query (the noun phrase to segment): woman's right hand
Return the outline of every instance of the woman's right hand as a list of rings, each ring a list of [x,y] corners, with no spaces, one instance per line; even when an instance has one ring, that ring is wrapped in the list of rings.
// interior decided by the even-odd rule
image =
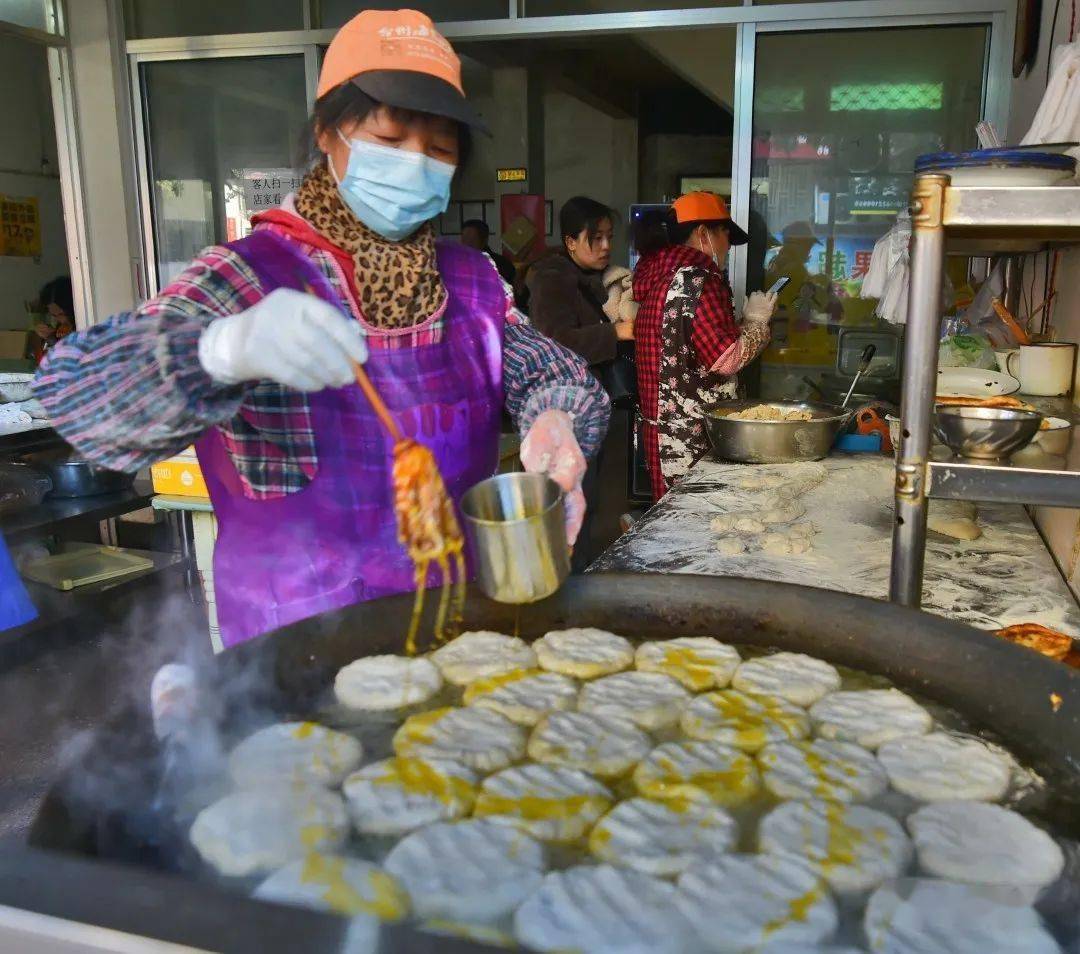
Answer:
[[[621,341],[630,341],[634,340],[634,319],[616,322],[614,325],[617,339]]]
[[[294,389],[311,392],[330,387],[343,387],[354,381],[353,363],[364,363],[369,353],[359,323],[346,316],[340,309],[313,295],[289,289],[277,289],[250,308],[238,314],[214,320],[202,332],[199,342],[199,358],[203,369],[218,383],[233,385],[246,381],[271,380]]]

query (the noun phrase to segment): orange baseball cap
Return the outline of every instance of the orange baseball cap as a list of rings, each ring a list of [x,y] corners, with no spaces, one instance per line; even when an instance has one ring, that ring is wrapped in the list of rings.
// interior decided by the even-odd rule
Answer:
[[[683,194],[671,206],[678,223],[701,222],[719,222],[725,225],[730,236],[730,244],[735,245],[747,244],[748,236],[731,218],[730,213],[724,200],[716,193],[700,191]]]
[[[461,78],[461,62],[450,44],[435,28],[430,18],[416,10],[392,11],[365,10],[340,27],[325,53],[317,90],[318,98],[350,81],[377,101],[395,107],[445,116],[487,132],[487,127],[466,99]]]

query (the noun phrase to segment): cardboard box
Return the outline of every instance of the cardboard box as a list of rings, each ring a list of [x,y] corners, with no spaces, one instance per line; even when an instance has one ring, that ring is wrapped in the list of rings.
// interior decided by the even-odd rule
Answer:
[[[26,356],[28,337],[26,331],[0,330],[0,359],[13,360],[23,360]]]
[[[194,456],[188,457],[186,453],[152,465],[151,470],[154,491],[159,494],[181,496],[208,497],[209,493],[201,472],[198,460]]]

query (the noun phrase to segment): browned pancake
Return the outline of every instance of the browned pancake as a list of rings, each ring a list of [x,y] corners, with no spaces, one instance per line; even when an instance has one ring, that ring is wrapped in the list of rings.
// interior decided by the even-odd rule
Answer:
[[[1073,641],[1070,636],[1035,623],[1022,623],[1003,628],[997,631],[996,635],[1009,641],[1033,650],[1056,660],[1064,660],[1073,647]]]

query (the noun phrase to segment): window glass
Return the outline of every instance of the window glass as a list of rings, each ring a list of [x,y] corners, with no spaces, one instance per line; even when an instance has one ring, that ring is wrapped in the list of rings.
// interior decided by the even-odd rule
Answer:
[[[52,18],[49,14],[47,0],[0,0],[0,21],[4,21],[23,27],[49,32],[55,32]]]
[[[307,117],[302,56],[291,56],[207,59],[147,63],[142,65],[158,276],[159,288],[164,286],[205,246],[242,237],[250,231],[249,215],[276,205],[295,185],[300,174],[298,154],[301,134]]]
[[[586,14],[682,9],[689,7],[705,8],[741,6],[743,0],[694,0],[690,4],[684,0],[519,0],[523,16],[544,16]]]
[[[423,12],[436,22],[443,22],[507,18],[509,11],[508,0],[419,0],[406,4],[396,0],[376,0],[359,5],[353,0],[322,0],[320,19],[323,27],[338,27],[364,9],[385,10],[396,10],[405,6]]]
[[[306,0],[186,0],[182,3],[157,0],[125,0],[125,27],[129,38],[145,38],[263,32],[299,29],[303,28],[303,7]]]
[[[757,44],[754,104],[748,292],[769,285],[782,276],[790,280],[780,294],[772,344],[763,356],[761,390],[765,397],[819,396],[807,381],[823,388],[827,400],[842,396],[850,363],[848,348],[874,341],[862,332],[896,333],[874,316],[875,300],[859,297],[875,242],[890,228],[909,201],[915,157],[923,153],[976,146],[974,127],[981,115],[987,27],[981,26],[763,34]],[[869,393],[898,397],[898,360],[878,361]],[[876,340],[882,358],[900,354],[898,336]]]

